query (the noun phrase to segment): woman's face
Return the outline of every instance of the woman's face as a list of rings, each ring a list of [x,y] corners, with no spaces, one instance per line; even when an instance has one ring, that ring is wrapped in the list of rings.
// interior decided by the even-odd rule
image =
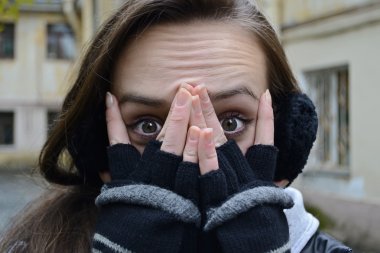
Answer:
[[[178,87],[183,83],[189,83],[194,86],[201,84],[206,86],[218,117],[228,139],[235,139],[244,154],[249,146],[253,145],[258,104],[258,98],[268,87],[266,72],[265,56],[253,34],[238,26],[217,22],[198,21],[188,24],[157,25],[147,30],[133,41],[129,45],[120,55],[113,75],[111,92],[118,98],[123,119],[126,126],[132,144],[142,152],[148,141],[156,138],[166,118]]]

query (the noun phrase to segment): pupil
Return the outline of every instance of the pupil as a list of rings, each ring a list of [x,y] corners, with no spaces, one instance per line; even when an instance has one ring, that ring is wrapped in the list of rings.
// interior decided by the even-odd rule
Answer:
[[[235,120],[231,118],[229,119],[228,119],[224,121],[223,120],[222,126],[225,131],[232,131],[236,130],[237,124],[236,120]]]
[[[157,127],[155,123],[151,122],[146,122],[142,125],[142,129],[144,133],[154,133],[157,129]]]

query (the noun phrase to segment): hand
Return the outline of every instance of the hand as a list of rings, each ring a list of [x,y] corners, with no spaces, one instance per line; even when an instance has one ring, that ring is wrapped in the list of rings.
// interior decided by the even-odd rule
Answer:
[[[202,125],[205,123],[207,127],[212,129],[207,129],[199,132],[200,140],[200,149],[198,152],[201,157],[199,157],[199,162],[205,166],[200,166],[201,173],[202,175],[218,168],[218,162],[215,148],[220,146],[227,142],[225,135],[208,96],[207,89],[202,84],[191,90],[192,94],[198,94],[193,99],[193,109],[199,107],[198,96],[204,97],[201,106],[202,113],[204,117],[204,121],[198,120],[201,116],[199,112],[196,120],[189,120],[195,125],[202,129]],[[260,98],[259,105],[256,128],[254,139],[254,145],[274,145],[274,120],[271,97],[268,89]],[[210,136],[214,136],[212,142],[209,141]],[[213,148],[209,147],[212,145],[216,146]],[[201,109],[197,109],[198,113]]]
[[[163,128],[168,132],[160,133],[163,139],[162,143],[155,141],[149,142],[141,156],[137,151],[130,143],[127,131],[123,123],[116,97],[108,93],[106,102],[107,106],[106,114],[108,134],[111,146],[108,151],[109,159],[109,167],[110,173],[104,173],[100,174],[104,182],[123,179],[134,180],[138,182],[152,183],[157,186],[172,190],[189,199],[196,203],[198,196],[198,192],[197,180],[199,172],[199,168],[197,164],[197,156],[192,153],[192,147],[197,144],[198,137],[193,135],[199,134],[194,128],[190,128],[194,131],[188,131],[188,126],[190,119],[192,108],[192,96],[182,85],[179,89],[172,103],[170,112]],[[187,179],[191,175],[192,180]],[[150,171],[147,170],[149,166]]]
[[[106,113],[108,133],[111,146],[107,150],[111,181],[103,186],[100,194],[96,199],[95,204],[100,207],[93,243],[93,248],[102,251],[110,252],[115,250],[115,244],[119,251],[127,251],[140,252],[148,249],[155,252],[179,252],[185,239],[189,243],[185,246],[192,249],[196,246],[197,232],[201,219],[198,207],[198,180],[199,168],[197,164],[183,161],[181,156],[183,152],[191,110],[191,94],[181,87],[174,100],[170,116],[167,121],[167,132],[162,143],[157,141],[150,141],[146,146],[142,154],[130,143],[128,134],[123,124],[116,98],[110,94],[107,94],[107,109]],[[190,134],[189,130],[187,148],[191,147]],[[163,243],[169,239],[173,243]],[[181,136],[176,135],[181,132]]]
[[[290,252],[289,245],[289,229],[283,209],[293,207],[293,201],[283,190],[275,186],[272,182],[275,170],[278,150],[273,144],[273,111],[271,107],[271,99],[268,91],[261,96],[254,145],[249,148],[245,157],[236,143],[232,140],[215,149],[211,138],[207,138],[207,131],[203,129],[199,137],[198,154],[200,169],[202,175],[200,179],[201,209],[204,218],[204,231],[215,234],[224,252],[235,252],[238,247],[240,252],[266,252],[273,251]]]

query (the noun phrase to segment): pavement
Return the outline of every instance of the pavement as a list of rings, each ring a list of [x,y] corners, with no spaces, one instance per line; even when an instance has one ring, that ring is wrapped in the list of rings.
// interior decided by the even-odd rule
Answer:
[[[0,172],[0,233],[4,230],[7,225],[11,222],[11,218],[15,216],[26,204],[36,198],[42,193],[44,189],[44,185],[41,179],[36,176],[32,176],[31,170],[6,170],[2,169]]]

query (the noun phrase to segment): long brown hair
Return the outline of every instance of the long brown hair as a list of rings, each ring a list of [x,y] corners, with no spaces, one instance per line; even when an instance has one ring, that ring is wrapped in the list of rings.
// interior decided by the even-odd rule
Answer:
[[[132,40],[146,29],[156,24],[190,22],[196,20],[212,20],[235,23],[253,32],[266,56],[267,78],[274,103],[289,93],[300,91],[291,71],[282,47],[273,29],[252,0],[128,0],[120,9],[105,22],[87,49],[72,87],[65,99],[60,116],[41,152],[39,160],[39,171],[50,182],[64,187],[49,194],[47,200],[43,200],[37,206],[20,218],[20,222],[5,235],[0,246],[2,252],[13,243],[21,241],[26,242],[27,252],[51,252],[57,249],[61,252],[84,252],[90,249],[91,234],[96,217],[96,207],[92,204],[101,184],[98,173],[107,169],[107,161],[105,150],[108,143],[106,129],[104,110],[104,102],[106,91],[110,89],[112,72],[119,53],[128,45],[128,41]],[[71,240],[71,248],[59,248],[63,243]],[[49,239],[49,245],[41,242]],[[42,228],[45,233],[39,233]]]

